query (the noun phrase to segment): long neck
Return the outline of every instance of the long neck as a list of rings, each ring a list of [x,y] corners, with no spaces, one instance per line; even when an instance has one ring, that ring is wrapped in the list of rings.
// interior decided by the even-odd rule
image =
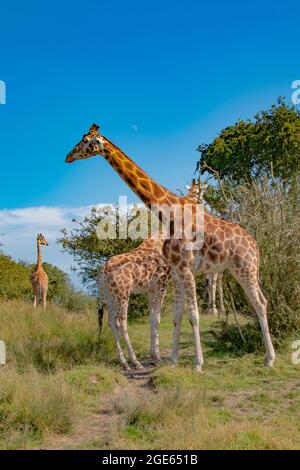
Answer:
[[[37,263],[38,267],[42,267],[42,259],[41,250],[41,246],[39,242],[37,242]]]
[[[153,204],[166,204],[170,206],[174,204],[178,204],[182,205],[185,199],[178,196],[157,183],[151,178],[134,162],[116,146],[105,137],[106,142],[104,154],[104,157],[126,183],[144,203],[148,208]]]

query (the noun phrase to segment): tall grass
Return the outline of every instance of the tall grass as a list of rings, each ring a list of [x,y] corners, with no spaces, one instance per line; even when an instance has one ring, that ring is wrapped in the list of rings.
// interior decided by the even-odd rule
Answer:
[[[19,301],[0,302],[0,339],[6,342],[7,352],[7,359],[9,363],[13,363],[20,371],[32,366],[41,371],[47,371],[62,368],[68,368],[99,358],[100,353],[97,332],[96,312],[87,311],[83,314],[72,314],[59,307],[49,306],[45,312],[40,309],[33,310],[32,306]]]
[[[124,386],[125,378],[113,368],[103,365],[103,361],[113,346],[113,342],[106,330],[100,347],[98,336],[98,329],[96,311],[85,310],[80,313],[74,313],[56,306],[49,306],[45,312],[40,308],[34,310],[32,306],[20,301],[0,301],[0,339],[6,342],[7,356],[7,364],[0,366],[0,449],[23,449],[39,447],[49,435],[65,435],[72,432],[73,424],[91,408],[99,407],[99,399],[117,386]]]

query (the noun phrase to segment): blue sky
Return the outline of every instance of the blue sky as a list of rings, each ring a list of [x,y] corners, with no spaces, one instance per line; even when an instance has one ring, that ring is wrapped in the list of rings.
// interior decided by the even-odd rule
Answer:
[[[157,180],[172,190],[181,189],[192,176],[198,156],[195,150],[199,143],[208,142],[224,127],[239,118],[250,118],[259,110],[269,106],[280,94],[290,99],[292,81],[300,78],[299,62],[299,2],[288,0],[284,2],[196,1],[94,1],[84,2],[64,0],[48,2],[34,0],[20,1],[0,0],[0,79],[5,81],[7,89],[7,103],[0,106],[0,146],[1,166],[0,207],[2,214],[1,233],[9,233],[3,218],[4,211],[39,207],[70,208],[82,207],[105,202],[115,202],[120,194],[128,196],[131,202],[136,198],[104,160],[96,158],[70,165],[64,164],[65,155],[94,121],[100,124],[104,135],[117,144]],[[11,255],[27,258],[35,256],[29,247],[14,251],[12,238],[9,242],[3,237]],[[38,220],[37,232],[43,226],[44,218]],[[51,260],[60,263],[57,250]]]

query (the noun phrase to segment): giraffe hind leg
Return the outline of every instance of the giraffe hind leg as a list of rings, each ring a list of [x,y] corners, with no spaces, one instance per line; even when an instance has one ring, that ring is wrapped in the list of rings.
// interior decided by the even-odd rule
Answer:
[[[128,332],[127,315],[128,305],[128,298],[127,301],[122,302],[122,305],[119,306],[118,311],[117,317],[119,325],[118,329],[125,343],[131,363],[133,364],[134,368],[139,369],[143,368],[142,364],[138,361],[132,346]]]
[[[267,302],[259,286],[256,274],[251,272],[245,273],[242,278],[235,272],[232,273],[236,279],[240,284],[254,309],[258,318],[260,325],[263,337],[266,354],[264,364],[268,367],[272,367],[274,363],[275,357],[275,353],[270,334],[268,325],[267,314]]]
[[[206,313],[213,315],[218,315],[218,310],[216,304],[216,298],[217,280],[218,274],[216,273],[210,273],[208,276],[208,291],[209,305],[208,312]]]
[[[110,303],[108,306],[107,304],[108,312],[108,323],[111,329],[115,343],[117,348],[118,354],[119,359],[124,370],[129,370],[129,367],[120,343],[119,332],[115,310]]]

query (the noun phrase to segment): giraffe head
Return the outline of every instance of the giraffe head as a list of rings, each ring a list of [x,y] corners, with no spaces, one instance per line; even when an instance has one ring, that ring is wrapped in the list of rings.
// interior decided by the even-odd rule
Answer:
[[[99,131],[99,127],[97,124],[93,124],[90,128],[88,133],[84,134],[81,140],[67,156],[65,161],[68,163],[71,163],[77,160],[85,159],[89,158],[98,154],[104,155],[105,151],[106,139],[100,135]]]
[[[37,243],[41,245],[48,246],[49,244],[48,242],[42,234],[38,234],[37,239]]]
[[[204,195],[205,189],[205,185],[202,184],[200,180],[198,182],[194,179],[193,178],[191,186],[186,185],[186,189],[188,190],[186,197],[196,202],[201,203],[203,202]]]

